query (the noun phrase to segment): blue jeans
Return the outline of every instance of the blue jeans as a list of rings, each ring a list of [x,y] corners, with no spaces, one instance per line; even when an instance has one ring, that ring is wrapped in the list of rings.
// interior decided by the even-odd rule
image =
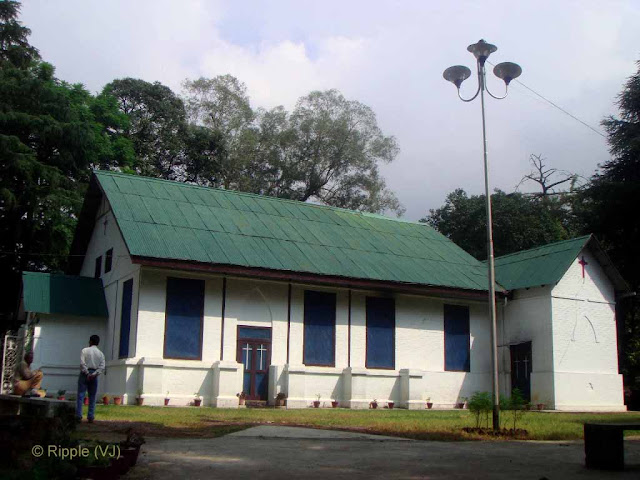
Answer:
[[[76,418],[82,419],[84,398],[87,391],[89,395],[89,405],[87,418],[93,420],[95,413],[96,396],[98,385],[98,377],[89,380],[86,374],[80,373],[78,380],[76,412]],[[92,369],[89,369],[90,374],[96,371]]]

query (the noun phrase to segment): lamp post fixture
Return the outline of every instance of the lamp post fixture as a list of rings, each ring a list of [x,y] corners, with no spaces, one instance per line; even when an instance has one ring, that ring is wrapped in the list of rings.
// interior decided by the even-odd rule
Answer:
[[[481,102],[484,164],[487,228],[487,248],[489,296],[491,327],[492,383],[493,409],[493,429],[498,431],[500,427],[499,414],[499,385],[496,308],[495,297],[495,274],[493,240],[492,223],[492,213],[489,183],[484,96],[485,91],[492,97],[496,99],[502,99],[506,97],[509,83],[522,73],[521,67],[514,63],[506,62],[495,65],[494,74],[505,82],[505,93],[501,96],[494,95],[487,87],[486,78],[485,63],[489,56],[497,50],[496,46],[488,43],[481,39],[475,44],[470,45],[467,50],[475,56],[477,61],[478,88],[473,97],[466,99],[461,96],[460,87],[463,81],[470,77],[471,73],[470,69],[465,66],[458,65],[447,68],[443,73],[443,77],[454,84],[457,88],[459,98],[465,102],[472,102],[479,94]]]

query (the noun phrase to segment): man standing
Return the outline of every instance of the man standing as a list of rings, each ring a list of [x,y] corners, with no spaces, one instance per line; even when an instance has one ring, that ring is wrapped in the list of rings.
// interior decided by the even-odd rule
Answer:
[[[39,370],[32,371],[30,367],[33,360],[33,352],[28,352],[24,355],[24,359],[20,364],[16,371],[14,385],[14,394],[28,396],[41,396],[37,391],[40,387],[43,376],[43,373]]]
[[[82,410],[86,391],[88,391],[89,397],[89,405],[87,418],[89,423],[93,423],[95,412],[96,395],[98,386],[98,376],[103,373],[105,368],[105,358],[102,352],[98,348],[100,339],[98,335],[91,335],[89,342],[89,347],[83,349],[81,353],[81,371],[78,380],[77,402],[76,409],[76,419],[79,423],[82,419]]]

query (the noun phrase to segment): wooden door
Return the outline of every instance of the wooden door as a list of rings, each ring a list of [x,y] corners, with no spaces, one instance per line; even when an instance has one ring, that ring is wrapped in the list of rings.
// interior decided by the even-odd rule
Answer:
[[[511,384],[512,390],[518,388],[527,402],[531,402],[531,383],[532,361],[532,341],[510,346],[511,366]]]
[[[237,354],[237,361],[243,364],[244,368],[243,381],[243,390],[246,395],[246,400],[259,400],[266,401],[268,394],[268,377],[271,355],[271,328],[247,327],[238,326]]]

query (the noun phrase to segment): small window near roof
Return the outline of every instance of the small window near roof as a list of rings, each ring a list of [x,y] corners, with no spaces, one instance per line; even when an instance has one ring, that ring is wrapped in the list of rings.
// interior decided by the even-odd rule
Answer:
[[[98,256],[95,261],[94,278],[100,278],[102,271],[102,256]]]
[[[105,261],[105,273],[107,273],[111,271],[112,267],[113,249],[111,248],[106,252]]]

